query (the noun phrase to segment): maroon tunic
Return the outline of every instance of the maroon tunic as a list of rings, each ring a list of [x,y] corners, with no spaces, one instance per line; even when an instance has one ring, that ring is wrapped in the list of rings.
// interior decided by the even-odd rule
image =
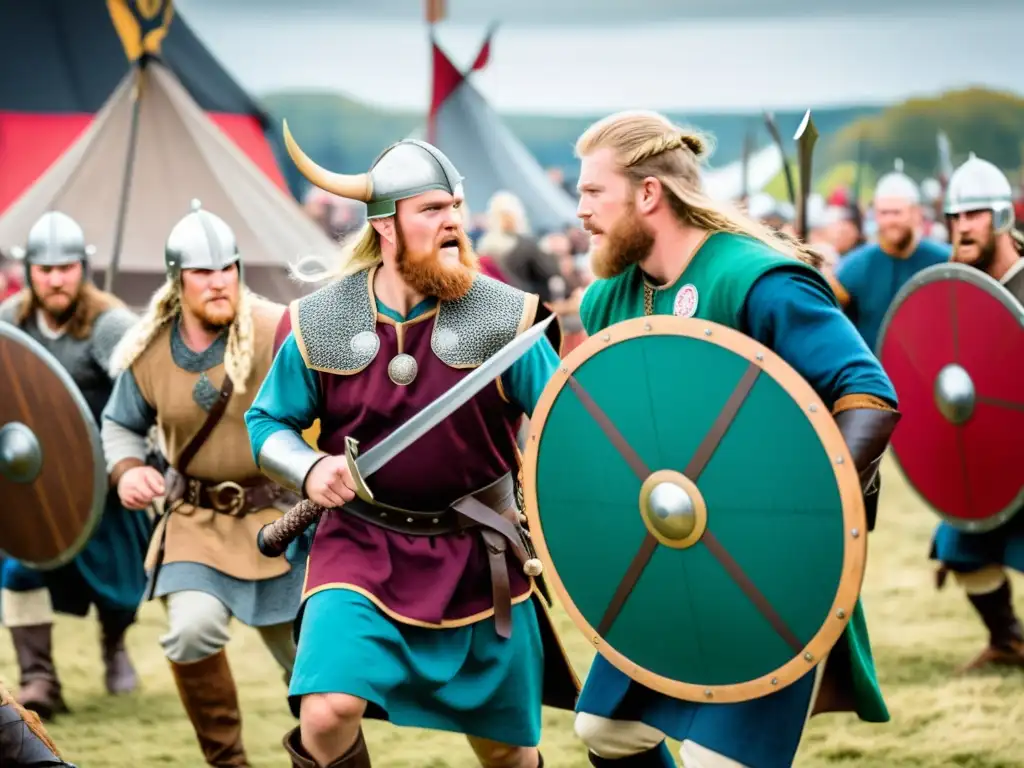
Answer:
[[[337,510],[324,514],[316,531],[307,568],[304,598],[322,589],[349,588],[365,594],[393,618],[409,623],[442,626],[466,624],[493,615],[492,586],[485,545],[478,531],[432,536],[411,536],[376,527]],[[379,352],[363,371],[348,376],[317,371],[321,392],[319,448],[332,455],[344,455],[346,436],[358,440],[360,453],[367,451],[474,369],[450,367],[433,353],[430,342],[438,312],[434,310],[403,324],[401,349],[395,321],[378,314]],[[377,501],[410,510],[436,511],[469,493],[486,486],[519,467],[516,435],[523,411],[505,400],[496,381],[366,480]],[[395,385],[387,374],[388,362],[402,351],[417,359],[418,374],[408,386]],[[506,553],[513,604],[526,599],[534,588],[514,553]]]

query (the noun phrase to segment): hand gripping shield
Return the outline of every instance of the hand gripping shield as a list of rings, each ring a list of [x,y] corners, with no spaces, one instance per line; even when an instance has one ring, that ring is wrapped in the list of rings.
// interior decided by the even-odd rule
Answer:
[[[533,415],[524,466],[524,493],[531,534],[549,582],[574,622],[600,654],[632,679],[672,697],[705,703],[734,702],[759,698],[786,687],[811,671],[831,649],[845,629],[859,597],[866,557],[866,520],[857,469],[827,406],[786,362],[756,341],[724,326],[695,319],[657,316],[625,321],[592,336],[565,359],[543,393]]]
[[[68,373],[48,351],[13,325],[0,322],[0,508],[0,550],[34,569],[49,570],[66,564],[82,551],[99,522],[107,492],[107,479],[99,432],[86,401]]]
[[[902,473],[916,493],[943,519],[961,531],[984,532],[1000,526],[1016,514],[1024,498],[1024,309],[1007,289],[979,269],[950,262],[926,268],[914,276],[895,297],[882,323],[876,352],[896,390],[903,416],[891,447]]]

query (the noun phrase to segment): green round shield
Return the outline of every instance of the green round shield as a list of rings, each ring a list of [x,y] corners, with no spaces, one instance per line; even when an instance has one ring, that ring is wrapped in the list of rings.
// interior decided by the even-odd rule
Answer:
[[[859,597],[866,557],[866,523],[859,478],[848,449],[827,407],[797,372],[770,350],[735,330],[697,319],[655,316],[621,322],[591,337],[566,357],[535,408],[524,463],[524,498],[532,536],[547,579],[571,617],[603,657],[634,680],[669,696],[693,701],[732,702],[759,698],[787,686],[809,672],[831,649],[844,630]]]

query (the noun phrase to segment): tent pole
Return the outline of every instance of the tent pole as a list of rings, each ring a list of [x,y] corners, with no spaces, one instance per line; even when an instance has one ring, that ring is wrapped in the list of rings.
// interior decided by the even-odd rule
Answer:
[[[104,277],[104,290],[109,293],[113,293],[114,278],[117,272],[123,241],[125,222],[137,149],[145,64],[143,59],[135,71],[135,80],[129,139],[120,195],[114,241],[110,261]]]

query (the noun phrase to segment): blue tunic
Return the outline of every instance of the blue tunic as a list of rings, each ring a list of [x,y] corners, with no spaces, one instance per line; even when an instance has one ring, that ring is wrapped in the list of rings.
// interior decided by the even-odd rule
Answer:
[[[795,683],[765,698],[734,704],[702,704],[673,699],[633,682],[601,656],[596,656],[579,699],[578,710],[603,717],[643,722],[680,741],[688,739],[745,765],[760,768],[789,768],[797,750],[810,703],[814,676],[809,673]],[[777,268],[759,278],[747,295],[738,329],[775,351],[805,378],[829,407],[846,394],[873,395],[895,406],[896,394],[874,355],[837,305],[825,282],[797,269]],[[859,633],[845,632],[839,643],[849,643],[851,637],[868,636],[859,600],[851,622],[859,627]],[[870,648],[850,648],[851,652],[870,656]]]
[[[513,635],[506,640],[497,635],[492,617],[461,627],[438,629],[415,626],[390,619],[361,593],[342,588],[318,591],[305,600],[297,626],[299,647],[289,689],[289,704],[297,717],[302,696],[320,693],[345,693],[368,701],[366,717],[385,719],[397,725],[451,731],[514,745],[535,746],[540,740],[544,670],[544,648],[535,605],[529,600],[512,606]],[[283,428],[301,432],[314,421],[321,398],[316,374],[306,367],[292,333],[282,343],[270,371],[246,416],[254,458],[258,457],[266,438]],[[560,360],[546,337],[535,344],[501,376],[508,398],[529,415]],[[377,311],[403,323],[433,308],[433,299],[420,303],[404,318],[377,301]]]
[[[884,316],[897,293],[909,279],[924,268],[949,261],[951,253],[950,245],[922,239],[914,250],[906,259],[890,256],[880,245],[873,243],[866,244],[852,251],[841,260],[835,272],[836,279],[849,296],[846,312],[871,350],[876,350],[878,336]]]

